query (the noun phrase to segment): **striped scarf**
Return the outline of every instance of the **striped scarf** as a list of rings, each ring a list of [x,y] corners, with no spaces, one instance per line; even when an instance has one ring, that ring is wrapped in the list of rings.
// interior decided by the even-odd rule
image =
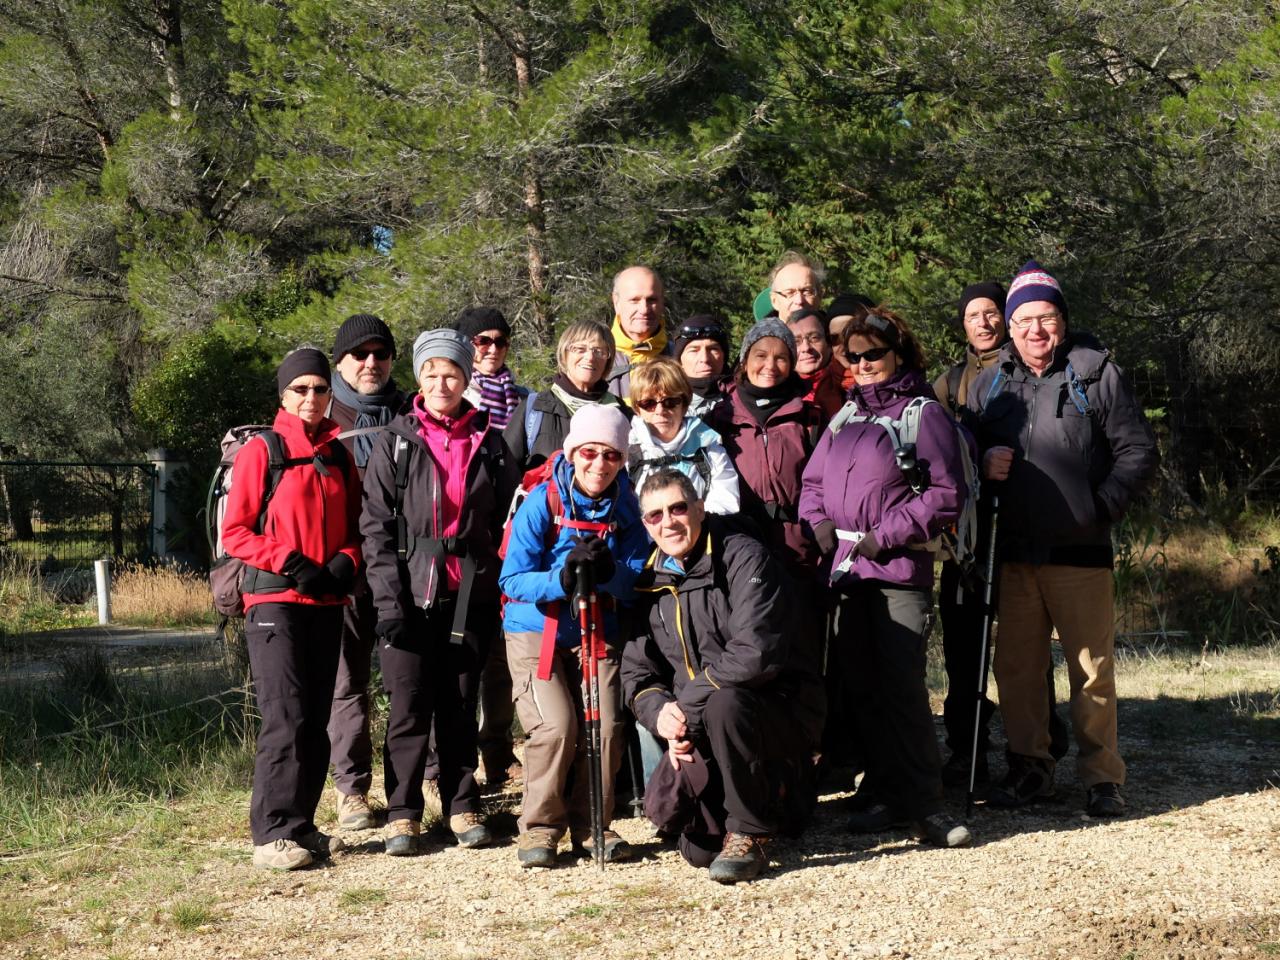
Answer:
[[[480,391],[480,407],[489,413],[490,423],[494,428],[501,430],[507,425],[513,412],[521,400],[521,396],[516,387],[514,378],[510,370],[504,366],[497,374],[492,376],[477,372],[473,372],[473,381]]]

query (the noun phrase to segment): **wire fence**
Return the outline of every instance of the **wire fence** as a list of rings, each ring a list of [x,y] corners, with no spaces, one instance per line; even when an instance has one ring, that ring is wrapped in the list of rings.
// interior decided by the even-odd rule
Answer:
[[[132,560],[146,559],[151,552],[156,476],[155,468],[150,463],[98,463],[31,461],[0,461],[0,545],[10,556],[31,561],[47,571],[88,565],[103,557]]]

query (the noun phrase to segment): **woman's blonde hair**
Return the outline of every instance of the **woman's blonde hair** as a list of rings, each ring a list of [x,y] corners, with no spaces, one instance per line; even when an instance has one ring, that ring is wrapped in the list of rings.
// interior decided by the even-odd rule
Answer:
[[[569,324],[560,335],[556,349],[557,368],[560,373],[566,372],[569,347],[588,341],[599,341],[606,351],[605,376],[611,370],[616,353],[616,347],[610,330],[600,323],[592,320],[581,320]]]
[[[659,357],[633,368],[630,373],[629,400],[632,406],[638,401],[654,397],[679,397],[687,407],[692,402],[692,388],[686,375],[678,362],[668,357]]]

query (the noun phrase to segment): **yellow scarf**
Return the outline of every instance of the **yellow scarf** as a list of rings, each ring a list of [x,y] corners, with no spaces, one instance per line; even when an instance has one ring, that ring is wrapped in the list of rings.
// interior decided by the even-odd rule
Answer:
[[[665,325],[660,323],[657,333],[648,339],[641,341],[633,341],[626,335],[621,326],[620,318],[615,314],[612,326],[612,334],[618,352],[625,354],[632,364],[642,363],[661,355],[666,347],[668,340]]]

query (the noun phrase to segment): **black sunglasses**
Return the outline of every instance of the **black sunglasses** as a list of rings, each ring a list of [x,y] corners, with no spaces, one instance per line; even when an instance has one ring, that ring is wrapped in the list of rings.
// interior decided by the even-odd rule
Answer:
[[[473,336],[471,340],[474,347],[481,347],[494,346],[500,349],[504,349],[508,347],[510,342],[508,338],[504,336],[492,337],[483,334]]]
[[[325,384],[313,386],[291,385],[285,389],[299,396],[305,396],[311,393],[321,396],[326,395],[330,392],[330,386]]]
[[[686,405],[686,401],[680,397],[664,397],[662,398],[647,398],[643,400],[636,401],[636,407],[645,412],[652,412],[660,406],[667,411],[674,411]]]
[[[359,362],[364,362],[368,357],[372,355],[376,361],[382,362],[391,358],[391,349],[384,347],[379,347],[372,350],[356,348],[348,352]]]
[[[722,326],[714,325],[712,326],[700,326],[696,327],[682,326],[678,334],[679,338],[692,340],[703,339],[728,339],[727,331]]]
[[[846,350],[846,355],[851,365],[855,365],[859,363],[863,360],[873,363],[878,361],[892,351],[891,347],[884,346],[870,349],[860,353],[849,350]]]

